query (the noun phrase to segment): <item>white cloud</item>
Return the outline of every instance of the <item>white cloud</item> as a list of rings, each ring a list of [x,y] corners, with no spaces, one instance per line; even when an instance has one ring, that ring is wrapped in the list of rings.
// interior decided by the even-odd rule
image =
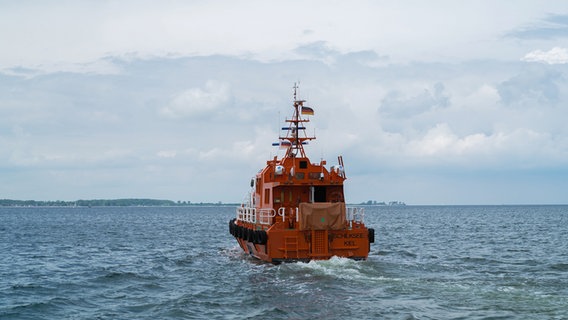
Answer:
[[[440,165],[449,164],[453,165],[458,164],[468,167],[478,167],[485,168],[489,165],[507,168],[539,165],[544,161],[554,161],[550,157],[561,152],[562,146],[555,146],[555,150],[549,150],[550,144],[550,136],[546,133],[540,133],[528,128],[518,128],[508,132],[496,132],[490,135],[477,133],[461,137],[454,133],[448,124],[441,123],[430,129],[423,138],[409,141],[406,147],[406,153],[428,163],[438,162]]]
[[[177,154],[177,152],[173,150],[162,150],[157,153],[157,155],[158,157],[163,158],[175,158]]]
[[[451,131],[447,124],[438,124],[427,132],[422,140],[412,142],[408,145],[410,153],[420,156],[424,155],[428,156],[435,155],[439,155],[443,153],[448,153],[451,147],[455,145],[457,138]]]
[[[524,56],[521,60],[529,62],[541,62],[549,64],[563,64],[568,63],[568,49],[559,47],[555,47],[547,51],[537,50],[530,52]]]
[[[448,106],[449,102],[449,98],[444,91],[444,85],[438,81],[433,87],[433,89],[425,88],[422,92],[411,97],[402,97],[401,93],[397,91],[393,91],[389,92],[382,102],[379,111],[382,115],[389,117],[400,118],[419,115],[419,114],[430,111],[436,108],[444,108]]]
[[[169,104],[161,109],[161,113],[167,117],[176,118],[180,118],[196,116],[208,116],[212,115],[226,104],[230,99],[230,87],[225,83],[214,81],[207,81],[204,88],[192,88],[184,91],[176,95]]]
[[[550,67],[532,67],[534,68],[523,69],[517,74],[499,84],[497,88],[502,101],[505,105],[528,107],[535,107],[539,105],[544,106],[552,106],[559,102],[562,95],[562,90],[567,84],[559,69]]]
[[[317,1],[306,3],[301,1],[267,2],[255,0],[239,3],[228,1],[217,1],[213,3],[172,1],[158,4],[152,1],[127,0],[118,2],[99,2],[95,4],[83,1],[48,3],[31,1],[3,4],[0,13],[0,41],[5,49],[0,51],[0,69],[8,69],[19,66],[50,70],[57,68],[64,70],[101,68],[102,72],[115,72],[111,66],[81,66],[108,56],[121,56],[133,54],[145,57],[160,57],[208,55],[235,55],[253,57],[266,61],[285,60],[297,57],[297,47],[317,43],[325,43],[335,51],[342,53],[362,51],[374,51],[395,61],[460,61],[473,58],[508,58],[521,54],[526,47],[513,45],[502,40],[501,35],[528,22],[539,19],[549,13],[566,11],[563,2],[548,1],[545,5],[535,2],[514,5],[491,1],[456,3],[452,1],[438,1],[436,6],[420,2],[391,2],[361,1],[356,4],[337,2]]]

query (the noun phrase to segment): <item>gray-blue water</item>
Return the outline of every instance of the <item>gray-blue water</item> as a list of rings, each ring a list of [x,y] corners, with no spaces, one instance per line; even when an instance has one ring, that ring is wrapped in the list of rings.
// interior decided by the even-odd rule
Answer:
[[[231,207],[53,208],[0,208],[0,319],[382,319],[568,319],[568,206],[409,206],[404,207],[366,207],[366,223],[376,229],[376,241],[366,262],[357,262],[345,259],[276,265],[261,263],[243,255],[228,231],[228,221],[235,213]]]

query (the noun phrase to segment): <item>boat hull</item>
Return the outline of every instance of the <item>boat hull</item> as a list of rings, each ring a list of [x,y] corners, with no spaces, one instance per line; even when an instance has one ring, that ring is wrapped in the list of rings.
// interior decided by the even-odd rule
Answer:
[[[257,259],[272,263],[304,261],[329,259],[334,256],[348,258],[356,260],[367,260],[370,244],[374,242],[374,230],[363,226],[342,230],[312,230],[280,229],[275,226],[267,230],[255,230],[254,226],[239,222],[234,219],[230,221],[230,232],[236,239],[239,245],[245,253]]]

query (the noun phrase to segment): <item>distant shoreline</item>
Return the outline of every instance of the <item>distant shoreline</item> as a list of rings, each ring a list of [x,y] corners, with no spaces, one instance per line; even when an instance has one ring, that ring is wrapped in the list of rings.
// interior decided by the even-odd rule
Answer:
[[[218,202],[214,203],[202,202],[178,201],[154,199],[101,199],[87,200],[65,201],[48,201],[0,199],[0,207],[177,207],[200,206],[237,206],[237,203],[226,203]]]
[[[87,200],[65,201],[11,200],[13,199],[0,199],[0,208],[3,207],[187,207],[210,206],[240,206],[240,203],[206,202],[175,201],[171,200],[149,199],[130,199],[101,199]],[[464,206],[560,206],[567,206],[568,204],[556,204],[552,203],[548,204],[454,204],[416,204],[408,205],[403,202],[367,202],[358,203],[345,203],[349,206],[376,207],[404,207],[409,206],[414,207],[426,206],[424,207],[435,206],[457,207]]]

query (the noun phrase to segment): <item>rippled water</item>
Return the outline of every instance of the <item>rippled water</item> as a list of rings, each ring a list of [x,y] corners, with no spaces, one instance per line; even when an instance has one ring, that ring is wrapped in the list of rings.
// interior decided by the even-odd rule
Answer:
[[[229,207],[123,208],[0,208],[0,319],[7,319],[370,319],[568,319],[568,206],[409,206],[404,207],[366,207],[366,223],[376,229],[376,242],[367,261],[359,262],[337,258],[327,261],[273,265],[259,262],[243,255],[228,231],[228,222],[235,210]]]

